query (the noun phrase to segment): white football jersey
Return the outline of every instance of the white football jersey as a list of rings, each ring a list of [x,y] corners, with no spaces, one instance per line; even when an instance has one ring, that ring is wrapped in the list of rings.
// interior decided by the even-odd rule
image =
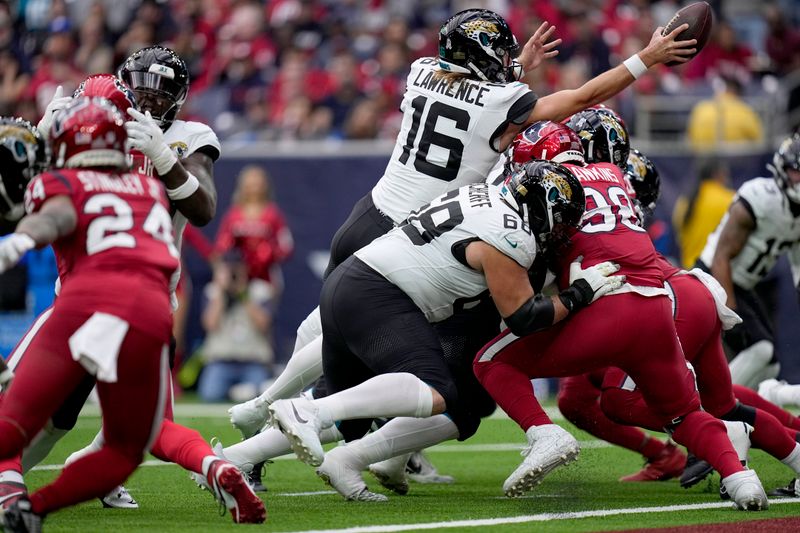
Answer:
[[[463,79],[452,84],[433,76],[438,70],[438,59],[429,57],[416,60],[412,65],[407,80],[407,87],[401,106],[403,119],[394,150],[385,172],[371,192],[376,207],[399,225],[411,212],[449,190],[453,190],[467,184],[484,181],[499,158],[497,141],[510,122],[521,123],[527,118],[537,99],[536,95],[522,82],[499,84],[469,79]]]
[[[769,273],[781,255],[796,247],[800,240],[800,218],[796,218],[791,211],[788,201],[773,178],[761,178],[750,179],[740,187],[733,201],[741,201],[754,217],[755,227],[741,251],[731,262],[732,277],[735,284],[745,289],[751,289]],[[721,232],[729,217],[727,212],[716,229],[709,237],[700,258],[707,267],[711,266]]]
[[[506,202],[500,194],[500,188],[484,183],[475,183],[450,192],[438,198],[411,215],[406,223],[357,251],[355,255],[406,293],[424,313],[431,323],[446,319],[463,306],[480,299],[488,289],[484,274],[469,267],[466,262],[465,249],[470,242],[480,240],[494,247],[527,269],[532,265],[536,252],[536,241],[529,228],[527,208],[520,210]]]
[[[165,142],[173,151],[179,159],[183,159],[194,153],[201,148],[206,147],[216,151],[217,155],[216,160],[221,153],[221,147],[218,138],[209,126],[199,122],[174,120],[170,127],[164,132]],[[182,244],[182,235],[187,222],[186,217],[177,210],[173,216],[174,241],[179,252]],[[150,176],[156,175],[152,162],[147,158],[134,158],[132,163],[134,171]],[[175,308],[177,303],[174,293],[180,278],[181,271],[180,266],[173,275],[170,282],[171,299]]]

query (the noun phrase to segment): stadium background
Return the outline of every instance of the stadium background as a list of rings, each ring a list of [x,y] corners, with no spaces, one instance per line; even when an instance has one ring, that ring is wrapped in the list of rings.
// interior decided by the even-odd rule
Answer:
[[[330,239],[355,202],[376,182],[386,164],[400,120],[398,109],[408,66],[416,57],[435,54],[437,28],[451,13],[467,7],[485,6],[506,16],[519,39],[524,40],[543,18],[555,24],[563,41],[560,57],[533,74],[538,94],[575,86],[615,64],[646,43],[654,27],[664,24],[684,2],[635,0],[534,0],[526,1],[278,0],[262,2],[226,0],[22,0],[0,3],[0,113],[19,115],[36,122],[59,83],[69,92],[89,73],[113,71],[125,56],[143,46],[162,42],[175,49],[189,64],[193,82],[181,117],[208,123],[223,140],[223,156],[214,169],[219,196],[218,217],[201,232],[213,240],[221,215],[229,205],[238,170],[250,162],[265,166],[272,178],[277,202],[285,214],[295,240],[295,255],[283,266],[285,288],[275,326],[279,358],[288,358],[296,326],[316,304]],[[679,69],[656,68],[610,104],[621,112],[634,136],[633,144],[655,161],[662,175],[662,196],[653,230],[663,251],[674,256],[676,249],[669,222],[675,199],[695,188],[697,162],[711,151],[729,161],[734,186],[751,177],[762,175],[778,139],[799,125],[800,61],[800,1],[759,2],[727,0],[713,2],[718,30],[709,47],[690,64]],[[700,156],[685,134],[691,109],[701,100],[714,97],[721,75],[743,87],[743,99],[763,122],[764,138],[748,143],[716,143]],[[796,295],[784,260],[773,278],[778,285],[778,345],[786,379],[800,383],[800,333]],[[193,286],[186,345],[195,348],[202,339],[199,317],[202,289],[211,274],[207,263],[191,248],[183,256]],[[26,310],[6,312],[0,318],[0,350],[8,352],[47,296],[28,299]],[[32,258],[28,278],[32,283],[48,277],[47,260]]]

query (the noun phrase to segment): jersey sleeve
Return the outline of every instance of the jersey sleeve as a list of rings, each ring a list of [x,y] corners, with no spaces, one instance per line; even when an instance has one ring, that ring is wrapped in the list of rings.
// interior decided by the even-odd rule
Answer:
[[[186,132],[184,142],[186,145],[186,154],[182,157],[186,157],[198,151],[207,155],[215,162],[221,155],[221,145],[216,135],[210,127],[200,122],[186,122]]]
[[[514,82],[501,86],[494,86],[497,90],[492,90],[488,105],[492,111],[501,114],[502,120],[490,138],[491,147],[497,152],[500,148],[497,144],[497,140],[507,128],[509,124],[521,125],[525,122],[536,104],[538,97],[526,84],[519,82]]]
[[[735,199],[741,202],[750,213],[757,225],[759,220],[769,216],[772,211],[780,208],[780,203],[782,202],[781,193],[776,183],[772,180],[761,178],[746,181],[738,190]]]
[[[30,214],[37,212],[48,199],[62,195],[72,196],[75,191],[75,185],[63,174],[47,172],[39,175],[29,182],[25,193],[24,200],[26,212]]]
[[[486,215],[489,220],[485,220],[480,226],[477,237],[512,259],[527,270],[531,267],[535,259],[537,250],[535,238],[523,228],[522,220],[519,215],[509,209],[488,210]]]

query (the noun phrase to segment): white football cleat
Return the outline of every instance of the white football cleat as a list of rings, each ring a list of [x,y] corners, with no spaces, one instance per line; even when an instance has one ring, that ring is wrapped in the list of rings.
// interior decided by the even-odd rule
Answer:
[[[389,499],[384,495],[372,492],[368,488],[361,475],[360,467],[352,461],[351,454],[346,445],[342,445],[335,448],[326,454],[323,462],[316,471],[317,475],[343,496],[346,500],[368,502],[385,502]]]
[[[304,398],[294,398],[285,400],[279,400],[273,403],[269,407],[272,425],[281,430],[288,439],[294,452],[301,461],[312,466],[320,466],[323,462],[325,455],[319,436],[322,425],[318,415],[318,409],[312,402]]]
[[[554,424],[530,427],[526,433],[529,444],[521,453],[525,458],[522,463],[505,481],[503,487],[506,497],[518,497],[541,483],[545,476],[558,467],[570,463],[578,457],[580,450],[579,442],[568,432],[559,426]]]
[[[139,505],[124,486],[120,485],[100,499],[104,508],[127,509],[138,509]]]
[[[727,493],[740,510],[754,511],[765,510],[769,507],[767,496],[757,475],[754,470],[747,470],[730,475],[720,481],[725,488]]]
[[[260,397],[255,398],[232,406],[228,411],[232,425],[241,432],[244,439],[247,439],[257,434],[264,427],[268,420],[269,416],[268,403]]]
[[[732,444],[743,466],[747,466],[748,455],[751,445],[750,435],[754,428],[750,425],[744,422],[738,421],[723,421],[726,427],[728,437]]]
[[[451,484],[455,482],[455,477],[448,475],[440,474],[436,468],[422,451],[412,453],[406,465],[406,471],[410,479],[418,483],[425,484]]]
[[[384,487],[394,492],[399,495],[404,495],[408,493],[409,489],[408,476],[406,471],[406,467],[410,454],[404,454],[370,465],[369,471],[380,483]]]

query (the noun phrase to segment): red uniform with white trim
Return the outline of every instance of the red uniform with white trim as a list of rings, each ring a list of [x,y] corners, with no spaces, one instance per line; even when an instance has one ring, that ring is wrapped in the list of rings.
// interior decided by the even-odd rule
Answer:
[[[675,327],[687,360],[693,365],[696,376],[697,386],[703,408],[713,416],[728,420],[740,419],[734,413],[737,403],[726,358],[721,341],[722,326],[712,294],[699,279],[690,274],[684,274],[659,255],[659,264],[668,278],[666,282],[673,295]],[[624,371],[618,368],[608,368],[604,379],[601,404],[603,412],[614,421],[656,430],[661,429],[658,416],[645,402],[640,390]],[[754,406],[753,419],[745,420],[755,428],[751,437],[754,446],[763,449],[780,460],[786,457],[794,450],[796,430],[785,428],[779,420],[768,412]]]
[[[585,187],[588,207],[582,221],[582,229],[573,236],[569,245],[559,258],[559,287],[567,286],[569,264],[575,257],[584,256],[584,267],[608,260],[619,264],[628,281],[617,293],[602,298],[552,328],[518,339],[507,329],[478,353],[474,363],[475,375],[501,407],[526,431],[532,426],[552,423],[535,398],[529,380],[535,377],[558,377],[575,375],[609,366],[619,366],[636,379],[648,404],[658,416],[662,426],[672,426],[674,439],[714,466],[724,477],[743,470],[722,423],[700,409],[700,402],[678,341],[672,319],[670,302],[663,289],[663,274],[656,261],[656,253],[648,237],[637,224],[624,177],[617,167],[602,164],[583,167],[568,166]]]
[[[172,322],[168,291],[169,278],[179,263],[172,239],[172,227],[163,187],[156,179],[134,174],[87,170],[57,170],[35,177],[26,191],[26,209],[34,214],[51,198],[68,196],[77,214],[76,230],[52,243],[64,284],[49,316],[28,344],[16,370],[15,380],[0,404],[0,457],[9,458],[21,452],[74,390],[91,374],[95,377],[103,411],[105,446],[65,468],[60,478],[30,496],[34,512],[44,514],[95,497],[102,496],[122,482],[137,467],[161,425],[167,381],[167,350]]]

